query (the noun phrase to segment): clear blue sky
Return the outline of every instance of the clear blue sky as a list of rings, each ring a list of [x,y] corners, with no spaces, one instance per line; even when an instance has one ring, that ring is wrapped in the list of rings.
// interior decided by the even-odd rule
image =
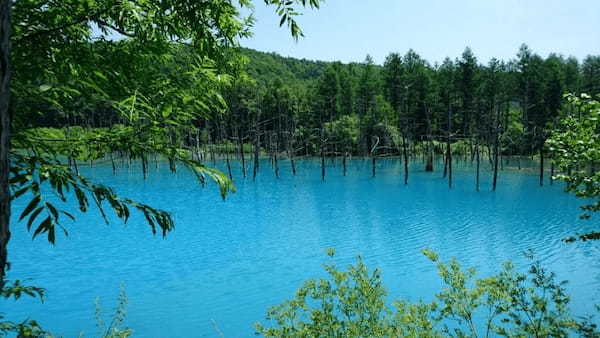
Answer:
[[[492,56],[506,60],[514,57],[521,43],[526,43],[536,52],[544,57],[553,52],[581,59],[589,54],[600,55],[600,0],[365,0],[327,0],[318,11],[306,10],[299,20],[306,37],[296,43],[291,38],[287,29],[278,27],[278,20],[272,9],[265,6],[262,0],[256,0],[254,37],[242,41],[243,46],[263,51],[273,51],[285,56],[319,60],[362,61],[368,53],[373,57],[376,63],[383,63],[385,56],[392,52],[405,53],[410,47],[431,62],[441,61],[446,56],[454,58],[460,55],[466,46],[470,46],[480,61],[486,63]]]

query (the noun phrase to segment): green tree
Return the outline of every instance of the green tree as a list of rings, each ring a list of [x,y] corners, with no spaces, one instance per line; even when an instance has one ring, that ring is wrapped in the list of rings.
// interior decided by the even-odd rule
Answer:
[[[558,125],[553,131],[547,143],[556,164],[561,173],[556,176],[566,182],[566,191],[571,192],[576,196],[590,202],[581,207],[585,213],[580,217],[585,218],[591,217],[592,213],[600,210],[600,171],[596,170],[596,166],[600,161],[600,102],[586,94],[580,96],[568,95],[569,102],[575,107],[577,112],[568,114],[559,121]],[[600,232],[585,233],[578,236],[580,240],[600,239]],[[576,237],[570,237],[568,241],[574,241]]]
[[[379,92],[380,86],[376,66],[375,68],[374,62],[371,56],[367,55],[363,63],[362,71],[359,78],[357,89],[357,113],[362,117],[368,114],[372,109],[375,103],[375,97]]]
[[[457,61],[458,68],[457,83],[461,105],[460,107],[462,115],[462,133],[467,137],[471,135],[473,127],[472,119],[474,118],[475,110],[475,96],[478,89],[478,67],[477,60],[471,49],[467,47],[462,54],[461,59]]]
[[[582,76],[582,91],[586,93],[600,93],[600,56],[590,56],[592,55],[586,57],[583,61],[581,68]]]
[[[339,73],[339,66],[330,65],[319,79],[317,84],[316,93],[316,97],[319,113],[322,114],[324,121],[331,121],[336,120],[340,116],[342,108],[342,92]]]
[[[4,290],[8,259],[7,247],[10,236],[11,199],[32,198],[18,217],[26,221],[34,236],[45,234],[49,242],[56,243],[56,229],[62,228],[60,220],[75,216],[44,198],[48,187],[64,202],[73,198],[83,213],[95,204],[106,221],[105,208],[112,209],[118,217],[127,222],[132,208],[144,215],[153,233],[159,231],[164,235],[174,227],[170,213],[117,195],[110,187],[97,184],[78,174],[77,161],[99,159],[117,152],[141,161],[145,176],[149,154],[159,155],[168,159],[172,170],[178,165],[191,169],[202,183],[210,179],[217,183],[223,196],[233,189],[231,181],[223,174],[191,158],[178,140],[197,121],[225,108],[221,90],[238,68],[240,58],[233,52],[240,38],[248,36],[253,17],[242,17],[239,7],[251,7],[251,1],[131,0],[69,0],[65,1],[29,0],[18,1],[0,0],[0,290]],[[88,130],[72,134],[43,134],[28,127],[32,117],[57,112],[79,125],[78,111],[94,112],[101,109],[117,114],[119,123],[105,130]],[[318,8],[320,0],[265,0],[267,4],[272,5],[281,19],[280,25],[286,24],[295,39],[303,35],[295,19],[298,6]],[[14,283],[6,292],[15,292]]]
[[[565,83],[566,91],[570,93],[574,93],[576,94],[580,93],[581,87],[581,75],[579,62],[575,57],[570,57],[565,60],[563,67],[563,72],[565,76]]]
[[[388,101],[392,106],[396,113],[400,112],[402,108],[402,100],[404,92],[403,84],[404,76],[402,60],[402,56],[397,53],[391,53],[386,58],[384,65],[384,74],[385,94]]]

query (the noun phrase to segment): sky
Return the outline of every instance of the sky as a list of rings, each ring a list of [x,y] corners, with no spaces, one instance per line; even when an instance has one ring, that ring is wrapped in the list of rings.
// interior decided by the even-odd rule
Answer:
[[[298,20],[305,36],[295,43],[285,27],[279,28],[279,21],[272,7],[265,6],[263,1],[255,1],[255,16],[254,37],[240,41],[242,46],[268,52],[275,52],[284,56],[328,61],[361,62],[369,53],[379,65],[391,51],[404,54],[410,47],[431,63],[440,62],[447,56],[453,59],[461,55],[467,45],[471,48],[481,63],[487,63],[491,57],[506,60],[514,58],[521,44],[526,43],[535,52],[544,57],[553,52],[567,56],[574,56],[582,60],[586,55],[600,55],[600,0],[372,0],[326,0],[319,10],[303,10],[304,14]]]

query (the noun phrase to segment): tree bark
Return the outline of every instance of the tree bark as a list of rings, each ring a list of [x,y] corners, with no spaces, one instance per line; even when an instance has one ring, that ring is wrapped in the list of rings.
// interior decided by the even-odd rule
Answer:
[[[273,161],[275,173],[276,178],[279,178],[279,170],[277,154],[278,151],[277,144],[276,142],[275,147],[273,154]]]
[[[373,178],[376,177],[376,157],[374,156],[372,156],[372,176]]]
[[[476,143],[477,142],[475,147],[476,163],[476,191],[480,191],[480,157],[479,142],[477,139]]]
[[[447,176],[448,165],[448,161],[447,150],[444,156],[444,165],[443,178],[446,178]]]
[[[408,183],[408,173],[409,175],[408,168],[408,163],[407,144],[407,140],[404,134],[403,137],[403,147],[404,167],[404,182],[406,186]]]
[[[238,134],[238,139],[239,151],[241,160],[242,168],[242,172],[244,179],[246,176],[246,166],[245,162],[244,145],[242,134],[240,129],[239,127],[237,132]]]
[[[448,172],[448,183],[450,190],[452,187],[452,158],[451,141],[452,119],[452,113],[451,106],[449,106],[448,109],[448,121],[447,142],[447,155],[446,153]]]
[[[226,163],[228,171],[228,175],[231,181],[233,178],[231,166],[229,157],[229,153],[227,150],[226,155]]]
[[[346,166],[347,156],[347,151],[345,151],[344,154],[342,161],[343,171],[343,176],[346,176],[346,172],[347,170]]]
[[[253,176],[253,180],[255,180],[259,169],[259,151],[260,147],[259,140],[259,135],[258,124],[255,120],[254,131],[254,157]]]
[[[325,149],[324,130],[322,126],[320,131],[321,137],[320,153],[321,163],[321,174],[322,180],[324,183],[326,174],[325,163],[325,156],[324,147]]]
[[[497,186],[498,169],[499,155],[499,144],[498,135],[496,135],[494,152],[495,150],[494,159],[494,163],[493,182],[493,186],[492,190],[495,191]]]
[[[540,186],[543,186],[544,174],[544,159],[543,142],[541,142],[540,149],[539,148],[540,158],[540,163],[539,180]]]
[[[427,157],[426,162],[426,166],[425,171],[428,172],[432,172],[434,171],[433,164],[433,149],[431,143],[432,142],[427,142],[428,144]]]
[[[0,0],[0,290],[4,285],[4,279],[7,268],[7,248],[10,237],[9,224],[11,207],[10,203],[9,178],[9,163],[8,156],[10,144],[10,115],[9,111],[10,101],[10,82],[11,78],[10,61],[11,5],[11,0]]]

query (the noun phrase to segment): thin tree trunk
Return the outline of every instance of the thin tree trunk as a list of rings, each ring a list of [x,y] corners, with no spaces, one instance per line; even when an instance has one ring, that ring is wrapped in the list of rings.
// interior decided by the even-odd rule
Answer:
[[[446,156],[447,160],[448,174],[448,183],[450,190],[452,187],[452,158],[451,141],[452,119],[452,114],[451,105],[449,105],[448,110],[448,123],[447,140],[446,144],[447,144]]]
[[[552,161],[551,164],[551,170],[549,180],[550,185],[553,185],[553,179],[555,170],[554,161]]]
[[[325,181],[326,170],[325,169],[325,159],[324,146],[325,148],[324,133],[323,128],[321,128],[321,145],[320,149],[321,165],[321,171],[322,181]]]
[[[432,172],[434,171],[433,164],[433,151],[432,147],[431,142],[428,142],[428,148],[427,153],[426,166],[425,171],[428,172]]]
[[[433,159],[434,153],[433,149],[432,132],[431,121],[429,108],[426,108],[427,132],[427,141],[426,139],[427,148],[426,153],[427,151],[426,166],[425,171],[428,172],[432,172],[434,171],[433,164]]]
[[[374,156],[372,156],[372,176],[373,178],[376,177],[376,157]]]
[[[255,120],[254,141],[254,157],[253,176],[253,180],[255,180],[259,169],[259,146],[260,148],[259,141],[259,136],[258,125],[256,121]]]
[[[344,154],[342,161],[343,171],[343,176],[346,176],[347,166],[346,168],[346,163],[347,151],[345,151]]]
[[[112,150],[110,153],[110,157],[113,173],[113,175],[116,175],[116,167],[113,155],[113,154]]]
[[[448,160],[447,151],[446,154],[444,156],[444,165],[443,178],[445,178],[447,177],[448,165]]]
[[[230,162],[229,156],[229,152],[226,152],[226,163],[228,171],[228,173],[230,180],[233,180],[232,172]]]
[[[277,143],[275,146],[275,150],[273,154],[273,158],[275,174],[276,178],[279,178],[279,170],[277,154],[278,150],[277,147]]]
[[[452,170],[453,166],[452,159],[452,152],[450,144],[450,142],[448,139],[448,182],[450,190],[452,187]]]
[[[195,142],[195,146],[196,156],[198,161],[202,161],[200,147],[200,139],[199,135],[200,131],[199,128],[196,128]]]
[[[244,145],[243,140],[240,129],[238,127],[238,139],[239,149],[242,166],[242,172],[244,179],[246,176],[246,167],[244,149]]]
[[[494,148],[494,161],[493,186],[492,190],[495,191],[497,186],[498,169],[499,155],[500,151],[499,146],[499,122],[500,116],[499,109],[497,110],[496,127],[495,139]]]
[[[370,153],[372,158],[372,177],[375,177],[376,175],[376,158],[377,154],[376,153],[378,145],[380,141],[379,137],[378,136],[376,142],[373,146]]]
[[[320,158],[321,156],[321,171],[322,181],[325,181],[326,170],[325,169],[325,160],[323,146],[321,148]]]
[[[492,190],[495,191],[497,186],[498,168],[499,155],[498,154],[499,150],[498,149],[498,139],[496,139],[495,144],[494,166],[493,177],[493,181]]]
[[[476,163],[476,191],[480,191],[480,156],[479,143],[478,140],[475,147]]]
[[[543,141],[540,146],[539,152],[540,154],[540,169],[539,173],[540,177],[539,178],[540,182],[540,186],[543,186],[544,172],[544,158],[543,145]]]
[[[294,157],[295,155],[293,140],[293,131],[290,131],[287,142],[288,154],[289,160],[290,158],[292,173],[294,177],[296,174],[296,169]]]
[[[7,248],[10,237],[9,225],[11,209],[10,201],[9,180],[9,164],[8,155],[10,147],[10,115],[9,111],[10,101],[10,82],[11,78],[10,61],[11,5],[11,0],[0,0],[0,290],[3,288],[8,256]]]
[[[409,175],[408,166],[408,162],[407,145],[407,141],[405,135],[403,135],[403,147],[404,167],[404,182],[406,186],[408,183],[408,173]]]

